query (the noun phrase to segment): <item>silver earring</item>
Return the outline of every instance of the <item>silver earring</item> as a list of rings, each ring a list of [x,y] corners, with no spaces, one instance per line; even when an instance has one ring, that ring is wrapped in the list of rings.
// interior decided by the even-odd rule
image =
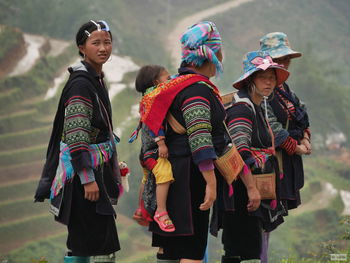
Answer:
[[[250,86],[251,92],[255,92],[256,88],[255,84],[252,82]]]

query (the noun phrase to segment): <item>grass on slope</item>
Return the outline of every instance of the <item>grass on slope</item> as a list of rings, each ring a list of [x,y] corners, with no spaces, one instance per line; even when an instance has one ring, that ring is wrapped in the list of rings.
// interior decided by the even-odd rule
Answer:
[[[348,226],[341,223],[342,217],[338,214],[336,210],[330,209],[301,214],[295,217],[289,216],[285,218],[285,222],[270,234],[270,254],[271,262],[275,263],[279,262],[283,259],[292,258],[300,259],[321,260],[329,259],[329,254],[332,253],[327,246],[332,242],[334,245],[334,251],[338,251],[338,253],[345,253],[349,247],[349,242],[343,239],[343,235],[348,232]]]
[[[24,2],[20,0],[3,0],[0,4],[0,23],[6,24],[18,27],[24,31],[73,41],[77,30],[81,24],[92,19],[102,19],[107,21],[110,25],[111,30],[113,34],[115,47],[123,54],[134,58],[145,63],[154,63],[170,66],[169,56],[164,49],[163,44],[164,37],[173,29],[178,21],[183,17],[204,9],[213,6],[213,1],[209,0],[192,0],[190,4],[187,0],[134,0],[124,1],[118,0],[106,1],[102,4],[99,2],[92,2],[88,0],[69,1],[69,0],[56,1],[34,0],[28,2]],[[217,0],[214,4],[224,2],[227,0]],[[40,11],[43,5],[45,6],[45,12]]]
[[[4,96],[8,93],[14,93],[15,96],[8,97],[8,100],[3,100],[0,111],[0,115],[10,114],[16,111],[22,110],[26,110],[37,107],[42,110],[41,105],[44,104],[46,109],[50,109],[48,101],[43,101],[41,104],[34,100],[31,104],[28,103],[28,99],[42,96],[42,100],[47,90],[52,84],[54,79],[62,70],[69,63],[76,57],[76,49],[69,46],[63,53],[56,57],[41,57],[32,69],[27,73],[23,75],[5,78],[0,80],[0,93]],[[55,107],[57,105],[52,105],[51,108]]]
[[[21,41],[23,41],[23,37],[20,31],[20,30],[7,26],[2,25],[1,27],[0,25],[0,41],[1,45],[0,50],[0,61],[5,57],[7,56],[9,52],[13,50],[13,48],[17,46],[20,42]]]
[[[47,127],[42,127],[38,128],[23,130],[25,131],[13,132],[9,133],[0,135],[0,141],[1,149],[2,151],[7,150],[14,149],[14,148],[18,149],[22,147],[28,147],[36,144],[40,144],[47,143],[47,139],[49,135],[49,131],[51,130],[51,126],[45,126]]]
[[[310,56],[308,48],[310,46],[317,59],[324,61],[329,67],[336,68],[338,72],[333,72],[332,76],[339,79],[341,83],[346,84],[348,78],[346,68],[350,67],[350,63],[346,56],[350,39],[350,28],[348,26],[350,18],[344,10],[349,10],[348,0],[331,1],[325,0],[311,0],[307,1],[299,0],[292,1],[284,0],[261,0],[259,1],[252,1],[242,5],[238,8],[229,10],[222,14],[209,18],[215,22],[220,30],[224,45],[224,66],[225,72],[222,87],[226,89],[231,89],[231,83],[239,77],[242,71],[242,57],[246,52],[259,49],[259,39],[268,32],[285,32],[288,36],[292,48],[303,53],[303,57],[299,59],[294,61],[302,61],[304,57]],[[315,63],[314,67],[324,69],[324,64]],[[292,87],[297,90],[300,87]]]
[[[123,263],[146,262],[144,261],[138,261],[150,257],[155,254],[155,250],[150,248],[150,235],[140,229],[141,227],[131,220],[120,215],[117,220],[117,224],[120,242],[122,250],[117,252],[117,261]],[[42,257],[49,261],[49,263],[61,263],[66,249],[65,245],[66,237],[66,232],[63,230],[62,232],[54,233],[44,238],[42,238],[32,242],[27,242],[24,246],[9,253],[3,254],[3,258],[7,258],[11,262],[27,262],[28,260],[35,259],[37,260]],[[47,220],[53,222],[52,218]],[[57,225],[59,223],[52,223]]]
[[[304,168],[306,180],[315,181],[324,181],[332,183],[336,189],[350,190],[349,172],[350,168],[349,166],[342,163],[342,162],[334,160],[330,158],[326,151],[325,154],[314,155],[313,157],[304,158],[305,162],[304,163]]]

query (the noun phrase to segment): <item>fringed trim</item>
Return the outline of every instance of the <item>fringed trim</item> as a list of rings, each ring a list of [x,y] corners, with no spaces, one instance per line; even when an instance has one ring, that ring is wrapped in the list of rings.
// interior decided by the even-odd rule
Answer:
[[[247,175],[251,173],[251,171],[249,167],[245,164],[243,167],[243,175]]]
[[[122,184],[118,184],[119,192],[119,197],[118,198],[122,196],[124,193],[124,186]]]
[[[266,162],[270,157],[274,155],[274,152],[270,149],[257,148],[251,147],[250,149],[252,156],[247,161],[246,159],[246,163],[251,163],[255,165],[255,167],[264,167],[264,166]],[[248,161],[250,162],[247,162]]]
[[[231,183],[229,186],[229,197],[231,197],[234,193],[234,189]]]
[[[51,189],[50,199],[52,199],[59,194],[65,183],[73,178],[75,173],[71,161],[71,157],[68,145],[60,141],[60,154],[59,163],[56,171],[56,175],[52,184]],[[89,144],[89,151],[91,159],[92,168],[96,168],[100,166],[104,163],[109,161],[112,157],[113,153],[112,141],[108,141],[103,143],[97,144]],[[115,140],[116,145],[118,140]]]
[[[277,205],[277,200],[272,200],[270,203],[271,210],[272,208],[273,210],[276,209]]]
[[[288,155],[293,155],[295,152],[296,148],[298,144],[298,142],[294,139],[292,137],[288,136],[288,138],[279,146],[282,148],[286,151]]]

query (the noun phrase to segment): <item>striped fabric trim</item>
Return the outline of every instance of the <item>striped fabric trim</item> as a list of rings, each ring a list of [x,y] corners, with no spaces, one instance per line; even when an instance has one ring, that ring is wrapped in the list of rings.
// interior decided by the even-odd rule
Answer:
[[[94,174],[92,169],[94,169],[109,161],[112,157],[114,152],[113,150],[113,146],[111,141],[107,141],[99,144],[93,144],[89,145],[89,153],[91,160],[91,169],[85,169],[81,172],[77,172],[80,178],[83,185],[84,184],[95,180]],[[56,174],[51,187],[51,199],[55,196],[59,194],[61,190],[67,181],[72,179],[75,173],[73,166],[71,162],[72,158],[68,145],[61,141],[60,144],[60,154],[59,163],[56,172]],[[115,144],[119,143],[115,139]]]
[[[243,156],[251,157],[252,153],[250,149],[251,142],[252,128],[252,121],[246,118],[240,117],[238,118],[232,119],[228,124],[228,129],[231,137],[233,141],[236,146],[238,151],[242,156],[244,160],[248,165],[247,160],[248,159]]]
[[[280,147],[281,144],[288,138],[289,134],[287,130],[283,128],[283,126],[277,119],[270,104],[268,104],[267,107],[267,111],[268,119],[269,123],[274,135],[275,139],[275,148]]]
[[[268,159],[273,154],[270,149],[264,149],[251,147],[252,125],[252,121],[249,119],[243,117],[239,117],[232,120],[228,123],[228,127],[230,135],[237,148],[238,151],[241,155],[245,162],[249,166],[262,167],[263,165]]]
[[[311,132],[310,128],[308,128],[304,130],[305,134],[306,132],[309,138],[310,140],[311,138]]]
[[[210,108],[210,102],[205,98],[200,96],[196,96],[188,99],[184,101],[181,107],[183,114],[189,139],[190,148],[194,158],[201,156],[200,160],[195,160],[197,163],[203,160],[208,159],[212,159],[212,155],[211,151],[215,152],[213,146],[211,134],[212,128],[210,120],[211,119]],[[208,152],[209,154],[205,159]]]
[[[85,184],[95,181],[95,178],[94,173],[92,169],[85,169],[85,167],[82,171],[78,172],[78,175],[81,181],[81,184]]]
[[[78,151],[88,151],[90,142],[91,123],[92,113],[92,107],[91,100],[80,96],[73,96],[67,101],[66,106],[65,114],[64,133],[64,139],[65,143],[69,146],[71,154]]]
[[[279,146],[282,148],[286,151],[288,155],[293,155],[295,152],[296,148],[298,144],[298,142],[294,139],[292,137],[288,136],[288,138]]]
[[[292,116],[294,115],[296,111],[295,107],[292,102],[291,102],[279,93],[277,89],[277,91],[276,93],[280,101],[283,101],[284,105],[285,103],[286,108],[283,107],[287,114],[289,120],[292,120]],[[279,89],[281,89],[285,91],[283,87],[279,87]]]

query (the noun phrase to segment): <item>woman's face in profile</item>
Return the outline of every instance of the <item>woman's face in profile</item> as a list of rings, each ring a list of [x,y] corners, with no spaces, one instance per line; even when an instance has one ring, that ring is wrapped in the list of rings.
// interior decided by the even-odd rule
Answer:
[[[270,68],[266,70],[265,71],[261,70],[255,73],[253,80],[254,83],[257,91],[260,95],[265,96],[269,96],[273,91],[277,83],[276,78],[275,70],[271,68]]]

